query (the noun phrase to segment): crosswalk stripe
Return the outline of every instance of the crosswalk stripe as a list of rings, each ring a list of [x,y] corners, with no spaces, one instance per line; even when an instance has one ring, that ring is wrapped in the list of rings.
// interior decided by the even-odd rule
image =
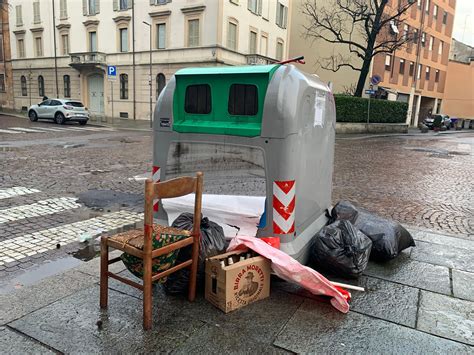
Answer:
[[[31,204],[18,206],[0,210],[0,225],[4,223],[11,222],[27,218],[35,217],[53,214],[59,212],[81,207],[81,205],[76,203],[77,198],[67,197],[63,197],[59,198],[55,198],[44,200]]]
[[[94,238],[105,232],[107,232],[135,224],[143,219],[143,214],[126,211],[118,211],[89,219],[43,230],[0,242],[0,265],[45,252],[49,250],[56,249],[57,244],[63,245],[68,244],[83,238]]]
[[[0,129],[0,133],[4,133],[15,134],[19,134],[23,132],[14,131],[5,129],[4,129]]]
[[[14,187],[4,189],[0,189],[0,199],[4,199],[18,196],[40,192],[40,190],[18,186],[14,186]]]
[[[45,131],[60,132],[64,130],[56,128],[42,127],[36,127],[35,125],[34,129],[39,130]]]
[[[19,127],[9,127],[10,130],[21,131],[19,132],[34,133],[44,133],[46,132],[34,129]]]

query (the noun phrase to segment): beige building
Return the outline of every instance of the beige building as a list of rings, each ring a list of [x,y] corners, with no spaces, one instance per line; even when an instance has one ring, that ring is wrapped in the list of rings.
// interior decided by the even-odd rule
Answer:
[[[342,46],[334,45],[322,40],[313,40],[305,38],[305,26],[309,25],[309,18],[302,13],[302,4],[308,0],[292,0],[289,57],[296,57],[300,55],[305,55],[305,64],[295,64],[302,70],[309,73],[316,74],[326,83],[332,82],[332,88],[334,93],[343,93],[350,90],[351,86],[355,86],[359,77],[359,72],[353,70],[347,67],[342,68],[336,72],[329,71],[322,68],[320,61],[324,58],[339,54],[345,57],[350,56],[349,50]],[[327,4],[336,0],[326,0]],[[357,66],[357,60],[353,63]]]
[[[15,109],[24,110],[31,104],[40,101],[43,96],[54,97],[70,97],[82,100],[96,118],[103,120],[113,117],[144,119],[149,119],[149,68],[150,30],[152,51],[152,100],[154,105],[160,91],[176,70],[184,67],[253,64],[263,64],[287,57],[289,10],[290,0],[72,0],[10,0],[10,21]],[[107,66],[116,66],[117,72],[115,81],[108,81]]]
[[[447,69],[448,74],[446,79],[445,88],[441,110],[442,113],[447,114],[451,117],[462,118],[467,118],[474,119],[474,47],[469,46],[453,39],[452,42]]]
[[[0,19],[1,23],[0,44],[0,108],[13,108],[12,73],[11,55],[10,44],[9,18],[8,4],[6,1],[0,1]]]

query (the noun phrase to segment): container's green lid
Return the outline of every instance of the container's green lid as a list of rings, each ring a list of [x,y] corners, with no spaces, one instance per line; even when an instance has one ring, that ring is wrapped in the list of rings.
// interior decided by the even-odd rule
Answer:
[[[196,68],[185,68],[175,72],[176,82],[173,102],[173,130],[182,133],[216,134],[252,137],[260,136],[264,102],[268,85],[279,64],[271,65],[237,66],[202,67]],[[257,86],[258,96],[258,112],[253,116],[231,115],[228,110],[228,103],[231,84],[244,84]],[[201,84],[208,84],[211,92],[211,112],[207,114],[191,114],[184,111],[185,104],[186,88],[190,85],[198,85]]]

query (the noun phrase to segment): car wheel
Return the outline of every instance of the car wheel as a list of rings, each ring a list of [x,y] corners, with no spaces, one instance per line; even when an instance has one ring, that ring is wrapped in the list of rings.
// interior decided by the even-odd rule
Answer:
[[[38,117],[35,111],[31,110],[30,110],[28,114],[30,121],[35,122],[38,120]]]
[[[79,123],[81,126],[85,126],[87,123],[87,121],[79,121]]]
[[[65,121],[65,116],[60,112],[58,112],[55,116],[55,121],[56,123],[61,125],[65,123],[66,119]]]

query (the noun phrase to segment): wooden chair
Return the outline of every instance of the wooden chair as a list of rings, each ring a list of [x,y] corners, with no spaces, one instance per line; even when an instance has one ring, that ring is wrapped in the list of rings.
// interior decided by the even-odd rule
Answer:
[[[188,299],[194,301],[196,293],[196,284],[198,263],[202,196],[203,174],[199,171],[195,177],[182,177],[158,183],[154,183],[148,178],[145,183],[145,200],[144,231],[135,230],[109,237],[103,236],[101,240],[100,287],[100,308],[106,309],[108,304],[108,276],[113,278],[143,291],[143,326],[145,330],[152,329],[152,283],[177,271],[184,268],[190,268],[190,273]],[[186,231],[188,237],[158,249],[153,250],[152,244],[153,224],[153,200],[183,196],[195,192],[194,220],[192,234]],[[108,255],[109,247],[120,250],[143,260],[143,285],[113,273],[107,269],[110,264],[120,261],[120,257],[109,260]],[[183,248],[192,244],[192,258],[155,275],[152,275],[152,259],[169,253],[175,250]]]

